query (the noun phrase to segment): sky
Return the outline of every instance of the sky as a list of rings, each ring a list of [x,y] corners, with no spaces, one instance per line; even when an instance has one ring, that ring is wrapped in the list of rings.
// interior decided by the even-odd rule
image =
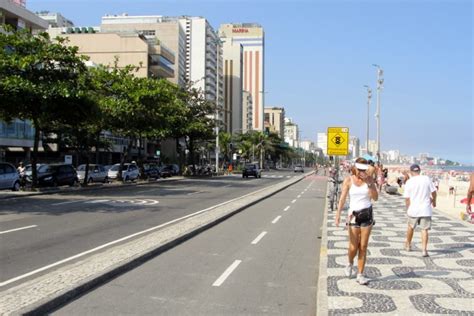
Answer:
[[[204,16],[217,31],[221,23],[257,22],[265,28],[265,106],[285,107],[286,115],[299,125],[303,139],[316,140],[317,132],[326,132],[328,127],[348,127],[350,135],[358,137],[363,145],[366,141],[367,111],[367,92],[364,85],[370,85],[374,93],[369,111],[370,139],[376,139],[376,69],[372,64],[379,64],[384,70],[384,87],[380,94],[381,151],[398,150],[403,154],[416,156],[420,153],[428,153],[432,156],[474,165],[473,50],[473,3],[469,0],[274,0],[174,0],[128,0],[27,0],[27,8],[34,12],[44,10],[60,13],[78,26],[99,26],[102,16],[109,14],[184,16]]]

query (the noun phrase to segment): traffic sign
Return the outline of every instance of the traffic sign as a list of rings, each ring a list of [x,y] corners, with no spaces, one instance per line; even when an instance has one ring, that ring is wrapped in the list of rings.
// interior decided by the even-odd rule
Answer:
[[[349,129],[345,127],[328,127],[327,134],[327,155],[335,155],[344,156],[348,155],[349,133]]]

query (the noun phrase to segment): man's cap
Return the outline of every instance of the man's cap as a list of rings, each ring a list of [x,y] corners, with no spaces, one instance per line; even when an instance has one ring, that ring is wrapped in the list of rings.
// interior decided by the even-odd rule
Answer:
[[[412,164],[410,167],[410,171],[415,172],[419,172],[421,169],[419,165],[417,164]]]

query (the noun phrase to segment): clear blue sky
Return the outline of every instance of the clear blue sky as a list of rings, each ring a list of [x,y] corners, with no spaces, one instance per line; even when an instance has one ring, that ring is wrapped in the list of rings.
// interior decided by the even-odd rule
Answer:
[[[126,13],[130,15],[186,15],[206,17],[216,30],[221,23],[238,22],[258,22],[265,28],[265,85],[267,106],[284,106],[287,114],[300,126],[304,138],[316,140],[316,132],[325,132],[328,126],[345,126],[365,144],[366,130],[366,91],[363,85],[368,84],[375,90],[376,72],[373,63],[381,65],[385,74],[385,87],[381,95],[381,138],[382,150],[398,149],[404,154],[416,155],[424,153],[474,165],[473,94],[473,61],[472,57],[473,5],[471,0],[405,0],[401,1],[381,0],[362,1],[268,0],[161,1],[147,0],[28,0],[26,7],[32,11],[47,10],[61,13],[79,26],[98,26],[103,15]],[[374,113],[375,92],[371,110],[371,140],[376,138]]]

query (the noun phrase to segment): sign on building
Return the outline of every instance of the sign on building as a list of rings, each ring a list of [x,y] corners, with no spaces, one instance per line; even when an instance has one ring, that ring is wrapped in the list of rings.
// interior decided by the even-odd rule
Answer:
[[[327,134],[327,155],[335,155],[344,156],[348,155],[349,135],[349,129],[345,127],[328,127]]]

